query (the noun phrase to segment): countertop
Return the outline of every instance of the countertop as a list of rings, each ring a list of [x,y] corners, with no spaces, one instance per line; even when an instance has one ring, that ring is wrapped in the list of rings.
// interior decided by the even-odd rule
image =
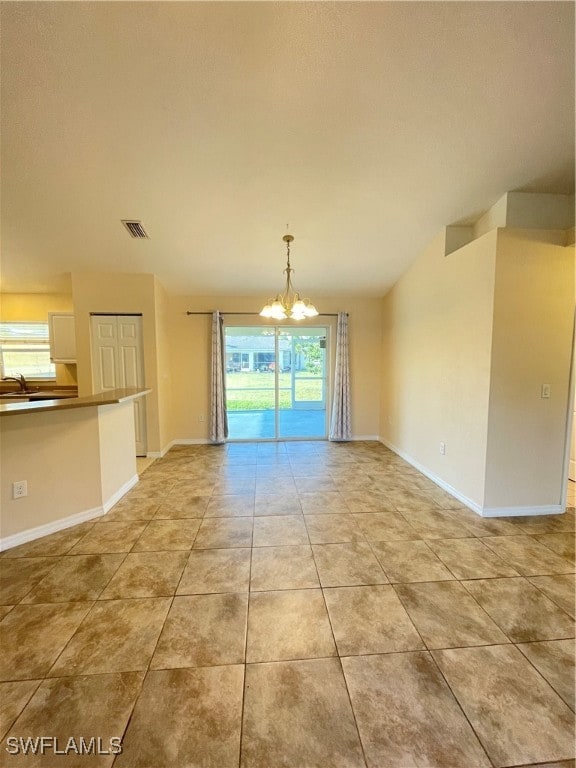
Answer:
[[[18,414],[35,413],[43,411],[56,411],[115,404],[135,399],[149,393],[152,389],[127,388],[114,390],[83,397],[76,397],[61,399],[55,399],[31,402],[23,402],[0,404],[0,416],[4,416]]]

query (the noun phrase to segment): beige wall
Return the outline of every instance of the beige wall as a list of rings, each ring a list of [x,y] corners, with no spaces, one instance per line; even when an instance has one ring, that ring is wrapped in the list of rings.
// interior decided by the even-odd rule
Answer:
[[[444,258],[442,237],[438,237],[384,298],[381,437],[428,473],[454,489],[462,497],[489,514],[504,510],[559,506],[561,500],[574,311],[574,249],[564,247],[565,232],[495,229]],[[551,399],[541,399],[541,384],[551,385]],[[446,455],[440,455],[439,442],[446,443]]]
[[[556,505],[560,503],[565,450],[565,432],[569,398],[569,383],[574,315],[574,249],[563,245],[565,239],[563,231],[498,230],[492,359],[487,456],[485,506],[489,508]],[[541,399],[541,384],[551,385],[551,399]]]
[[[172,380],[171,351],[169,322],[170,318],[170,299],[160,281],[155,277],[155,309],[157,364],[158,412],[159,446],[164,449],[171,442],[174,433],[172,415],[173,406],[172,389]]]
[[[92,375],[90,314],[98,312],[143,314],[143,334],[145,365],[145,386],[153,390],[146,399],[148,452],[158,452],[162,448],[159,416],[157,331],[156,324],[156,277],[150,274],[94,273],[72,273],[72,291],[76,321],[78,382],[80,395],[91,394],[93,390]]]
[[[172,405],[171,410],[171,427],[172,439],[186,439],[205,440],[208,434],[210,372],[209,368],[210,350],[211,318],[205,315],[187,316],[186,311],[212,311],[217,308],[226,313],[226,322],[241,325],[271,325],[256,314],[267,297],[169,297],[169,328]],[[333,313],[340,311],[349,311],[353,430],[355,436],[377,436],[379,432],[379,400],[378,396],[381,360],[378,351],[381,345],[381,300],[344,297],[333,299],[314,296],[314,301],[322,312]],[[337,319],[320,317],[306,322],[335,329]],[[330,358],[333,366],[335,333],[331,332],[332,346]],[[253,316],[235,316],[229,312],[255,312]],[[206,417],[204,422],[199,421],[200,416]]]
[[[73,312],[73,303],[71,295],[61,294],[2,294],[0,298],[0,319],[5,322],[29,321],[34,322],[48,322],[48,312]],[[77,384],[76,365],[56,363],[56,383],[63,385]]]
[[[134,453],[135,435],[134,409],[132,400],[122,403],[98,407],[98,416],[101,492],[101,503],[107,512],[112,498],[115,502],[118,491],[125,486],[126,482],[131,480],[137,476],[136,458]]]
[[[380,434],[383,440],[423,467],[476,504],[482,504],[484,489],[484,470],[486,450],[496,233],[491,232],[444,257],[444,235],[438,236],[383,299],[383,343]],[[440,455],[439,442],[446,444],[446,455]]]

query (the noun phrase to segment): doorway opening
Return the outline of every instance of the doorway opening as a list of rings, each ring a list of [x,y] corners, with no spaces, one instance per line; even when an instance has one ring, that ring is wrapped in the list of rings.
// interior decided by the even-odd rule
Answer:
[[[230,440],[258,440],[325,439],[327,435],[327,327],[268,327],[225,326],[226,399]]]

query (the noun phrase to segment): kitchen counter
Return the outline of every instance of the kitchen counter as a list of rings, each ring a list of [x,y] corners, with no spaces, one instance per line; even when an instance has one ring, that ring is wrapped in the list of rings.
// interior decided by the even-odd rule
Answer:
[[[150,389],[127,388],[125,389],[117,389],[102,393],[81,397],[42,400],[38,401],[0,402],[0,416],[30,413],[36,413],[40,411],[66,410],[115,404],[135,399],[145,395],[151,391]]]
[[[135,402],[152,390],[133,388],[114,390],[90,396],[35,402],[20,402],[0,405],[0,415],[11,417],[0,419],[0,462],[2,469],[0,488],[0,551],[104,515],[138,480],[136,463]],[[24,494],[15,494],[15,484],[24,486]]]

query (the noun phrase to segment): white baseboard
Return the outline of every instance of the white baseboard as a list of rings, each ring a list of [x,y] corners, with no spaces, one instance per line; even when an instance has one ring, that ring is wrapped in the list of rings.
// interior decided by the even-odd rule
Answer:
[[[116,491],[108,500],[103,503],[103,507],[104,513],[107,513],[128,491],[138,483],[139,479],[138,473],[136,474]]]
[[[91,509],[32,528],[0,539],[0,552],[65,529],[104,515],[105,513],[103,507],[96,507]]]
[[[483,507],[481,514],[484,517],[532,516],[539,515],[543,515],[560,514],[565,512],[565,509],[561,504],[555,505],[529,506],[502,507],[500,508],[493,508]]]
[[[353,435],[352,440],[353,441],[375,441],[380,442],[380,438],[379,435]]]
[[[504,507],[483,507],[462,494],[428,469],[396,446],[381,437],[379,441],[428,478],[463,504],[482,517],[534,516],[540,515],[559,514],[564,512],[565,508],[561,505],[524,506]]]

